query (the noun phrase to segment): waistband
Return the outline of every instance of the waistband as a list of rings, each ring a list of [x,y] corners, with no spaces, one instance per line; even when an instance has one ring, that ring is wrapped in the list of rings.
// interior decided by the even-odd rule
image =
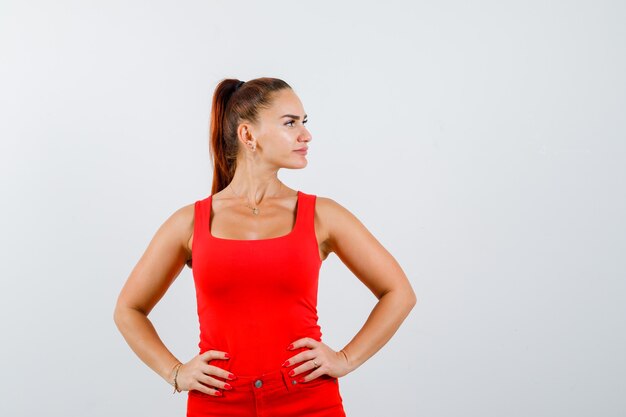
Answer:
[[[333,382],[337,383],[337,378],[324,374],[314,379],[307,382],[298,382],[298,379],[302,378],[312,372],[310,371],[301,373],[294,376],[289,376],[290,371],[296,367],[284,367],[255,375],[237,375],[236,380],[227,380],[226,382],[230,384],[234,390],[245,390],[249,391],[260,390],[272,390],[286,387],[288,391],[298,389],[302,386],[313,386],[329,382]],[[221,390],[225,392],[230,390]]]

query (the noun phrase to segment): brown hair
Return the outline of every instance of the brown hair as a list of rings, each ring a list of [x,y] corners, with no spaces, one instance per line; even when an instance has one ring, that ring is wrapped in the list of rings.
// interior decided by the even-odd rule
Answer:
[[[217,86],[213,96],[210,123],[210,154],[214,167],[212,189],[211,194],[215,194],[226,187],[234,176],[239,145],[239,141],[237,137],[237,128],[243,120],[253,123],[258,122],[259,109],[271,107],[273,93],[286,88],[291,88],[285,81],[275,78],[261,77],[243,83],[236,79],[223,79]]]

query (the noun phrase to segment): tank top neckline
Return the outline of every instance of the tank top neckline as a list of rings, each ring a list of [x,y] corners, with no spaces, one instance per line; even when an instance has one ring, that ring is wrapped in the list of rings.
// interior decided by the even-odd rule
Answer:
[[[291,237],[297,232],[300,223],[302,204],[303,200],[301,191],[297,190],[296,212],[294,225],[289,233],[276,237],[256,239],[235,239],[218,237],[213,235],[211,229],[212,199],[213,195],[209,195],[208,210],[207,235],[211,240],[229,242],[261,242],[274,241]]]

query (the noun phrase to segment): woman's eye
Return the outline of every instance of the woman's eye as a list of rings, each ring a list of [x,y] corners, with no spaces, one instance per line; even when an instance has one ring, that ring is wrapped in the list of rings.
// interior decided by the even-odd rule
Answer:
[[[284,124],[289,125],[295,123],[295,122],[296,121],[292,120],[286,123]],[[306,120],[302,122],[304,123],[302,124],[306,124],[308,121],[308,120]]]

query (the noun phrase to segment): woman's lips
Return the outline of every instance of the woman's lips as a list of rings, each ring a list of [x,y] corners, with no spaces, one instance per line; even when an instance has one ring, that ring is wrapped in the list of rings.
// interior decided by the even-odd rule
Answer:
[[[293,152],[301,153],[299,154],[306,155],[308,151],[307,149],[302,149],[304,150],[296,150]]]

